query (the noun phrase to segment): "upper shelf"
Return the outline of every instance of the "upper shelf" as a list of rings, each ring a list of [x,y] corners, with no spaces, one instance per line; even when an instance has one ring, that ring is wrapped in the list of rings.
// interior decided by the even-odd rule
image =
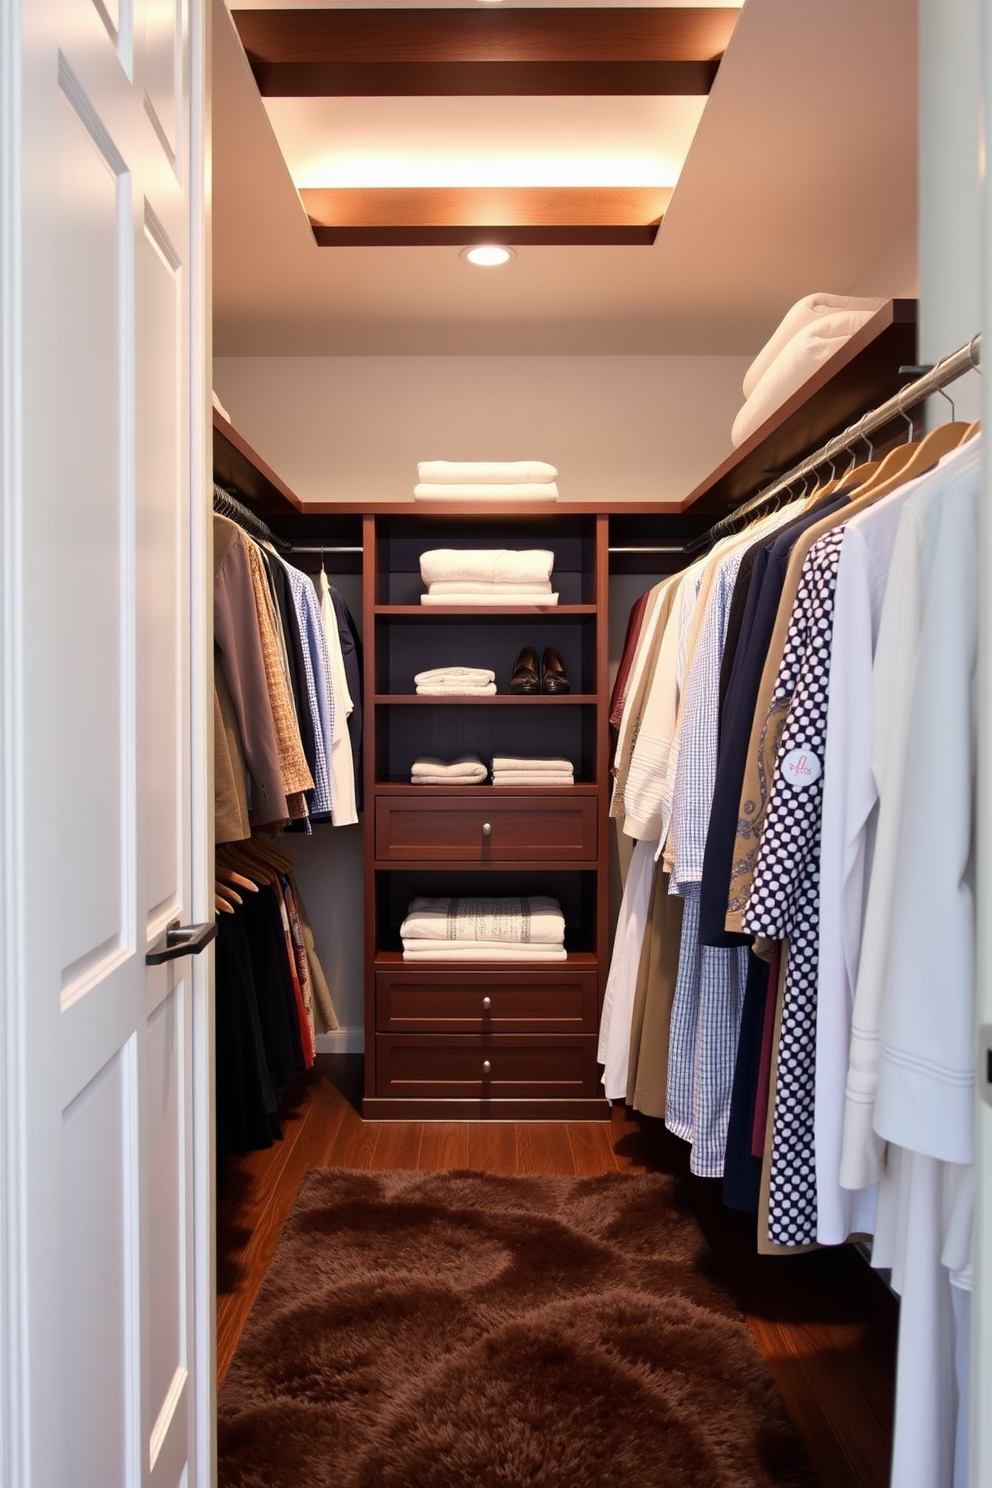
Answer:
[[[723,512],[742,503],[768,483],[768,471],[783,473],[810,452],[844,430],[862,414],[890,398],[906,384],[907,378],[899,375],[899,367],[916,361],[917,300],[895,299],[888,302],[808,380],[744,443],[688,495],[681,508],[696,513]],[[887,431],[883,429],[873,441],[877,448],[885,448]],[[905,425],[898,419],[892,432],[905,432]]]

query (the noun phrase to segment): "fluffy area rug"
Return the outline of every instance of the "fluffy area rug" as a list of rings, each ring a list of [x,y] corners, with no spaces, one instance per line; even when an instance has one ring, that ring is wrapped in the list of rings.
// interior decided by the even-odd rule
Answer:
[[[496,1176],[470,1172],[384,1174],[315,1169],[304,1182],[219,1399],[219,1484],[224,1488],[646,1488],[816,1488],[811,1471],[745,1323],[714,1276],[712,1257],[671,1176],[619,1174],[588,1178]]]

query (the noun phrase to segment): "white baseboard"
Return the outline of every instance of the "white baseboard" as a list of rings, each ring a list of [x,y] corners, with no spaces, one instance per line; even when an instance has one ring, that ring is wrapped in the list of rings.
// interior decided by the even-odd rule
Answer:
[[[364,1030],[360,1028],[341,1028],[334,1031],[316,1034],[316,1053],[359,1054],[364,1053]]]

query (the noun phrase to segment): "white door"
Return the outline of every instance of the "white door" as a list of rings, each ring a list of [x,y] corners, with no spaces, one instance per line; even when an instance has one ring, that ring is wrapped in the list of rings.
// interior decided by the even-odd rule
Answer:
[[[206,904],[203,733],[203,412],[203,14],[198,0],[0,0],[3,408],[3,1030],[2,1483],[13,1488],[188,1488],[209,1482],[210,1409],[207,1130],[204,1039],[211,953],[148,967],[145,955],[173,922],[195,920]]]

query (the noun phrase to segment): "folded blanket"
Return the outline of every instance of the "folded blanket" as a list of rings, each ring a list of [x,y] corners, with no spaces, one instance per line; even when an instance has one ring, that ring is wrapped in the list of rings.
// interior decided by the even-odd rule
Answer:
[[[450,945],[445,942],[422,941],[423,950],[404,948],[402,955],[404,961],[538,962],[564,961],[568,958],[564,946],[519,946],[492,944],[479,948]]]
[[[511,587],[517,592],[537,595],[550,593],[552,589],[551,580],[537,581],[530,583],[516,582],[509,586],[505,583],[463,580],[437,581],[429,585],[429,593],[434,596],[448,593],[469,594],[477,594],[496,597]]]
[[[539,461],[491,461],[465,462],[436,460],[418,462],[418,480],[423,483],[461,484],[466,483],[537,483],[554,481],[559,473],[555,466]]]
[[[563,772],[571,775],[574,769],[573,762],[565,758],[526,758],[494,756],[492,762],[492,770],[501,772],[522,771]]]
[[[498,592],[488,596],[466,591],[459,591],[441,594],[431,592],[420,596],[421,604],[430,606],[515,605],[549,606],[558,604],[559,596],[558,592],[538,594],[505,586],[498,586]]]
[[[422,774],[411,778],[411,784],[416,785],[442,786],[448,788],[456,786],[475,785],[481,784],[485,781],[487,773],[484,766],[481,774],[474,778],[458,777],[453,777],[443,774]]]
[[[505,500],[554,501],[558,499],[558,488],[554,481],[536,483],[521,483],[491,484],[467,482],[458,484],[445,484],[429,482],[416,483],[413,493],[416,500]]]
[[[416,693],[420,695],[494,695],[497,690],[495,683],[476,685],[468,683],[434,684],[420,685],[416,687]]]
[[[815,293],[804,297],[791,307],[749,367],[743,382],[743,394],[746,399],[750,397],[761,378],[796,334],[822,317],[834,315],[838,312],[853,312],[857,322],[851,324],[851,333],[886,304],[885,299],[834,295],[825,293]]]
[[[490,669],[476,668],[460,666],[448,666],[428,669],[415,674],[414,679],[416,685],[443,684],[451,684],[461,682],[484,685],[495,681],[495,672]]]
[[[440,778],[449,783],[474,783],[485,779],[488,773],[487,768],[476,755],[463,755],[450,762],[430,757],[420,757],[413,762],[411,769],[411,780],[415,782],[421,778]]]
[[[744,443],[827,361],[832,357],[871,316],[872,312],[863,312],[841,311],[831,315],[824,315],[801,329],[787,344],[763,374],[735,419],[731,434],[731,442],[736,448]]]
[[[562,942],[564,937],[564,920],[558,901],[548,896],[537,895],[525,897],[436,898],[417,897],[411,903],[400,931],[404,941],[409,939],[495,941],[520,944],[535,943],[553,944]]]
[[[515,584],[550,580],[555,556],[552,551],[540,549],[520,550],[493,549],[477,550],[444,548],[425,552],[419,557],[422,581],[429,587],[439,581],[455,581],[464,579],[476,582]]]

